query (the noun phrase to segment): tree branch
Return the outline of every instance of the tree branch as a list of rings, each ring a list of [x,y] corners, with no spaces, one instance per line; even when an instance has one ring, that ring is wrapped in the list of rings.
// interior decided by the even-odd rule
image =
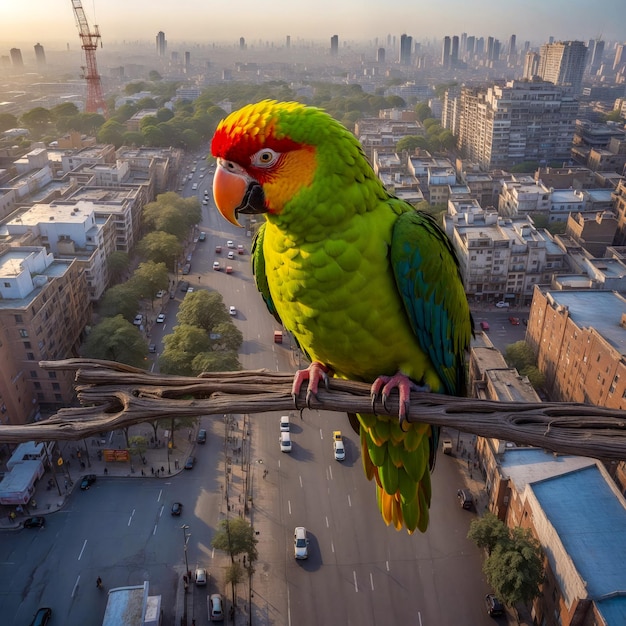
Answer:
[[[273,373],[265,370],[209,373],[196,377],[173,376],[153,373],[114,362],[84,359],[41,362],[43,369],[76,371],[76,386],[78,398],[82,406],[62,409],[49,419],[38,423],[18,426],[0,426],[0,442],[19,442],[33,440],[76,440],[99,433],[161,418],[272,412],[288,412],[294,409],[291,388],[293,373]],[[472,434],[540,447],[557,453],[580,455],[609,460],[626,460],[626,411],[574,403],[530,403],[502,402],[453,397],[429,393],[412,393],[408,421],[450,427]],[[321,390],[310,409],[356,413],[371,413],[370,384],[332,379],[328,390]],[[398,412],[398,399],[396,395],[389,399],[386,410],[379,401],[375,407],[378,413],[395,416]],[[306,410],[303,391],[297,406]]]

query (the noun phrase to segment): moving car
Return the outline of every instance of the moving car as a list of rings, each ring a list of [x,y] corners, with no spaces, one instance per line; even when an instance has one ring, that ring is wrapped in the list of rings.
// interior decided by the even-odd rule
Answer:
[[[222,598],[220,594],[211,594],[208,599],[208,609],[209,617],[210,621],[223,621],[224,618]]]
[[[290,418],[288,415],[284,415],[280,417],[280,431],[283,432],[289,432],[290,430]]]
[[[207,439],[207,433],[206,429],[200,429],[198,432],[197,439],[197,443],[201,444],[205,444]]]
[[[452,440],[450,439],[443,439],[442,442],[442,450],[444,454],[451,455],[452,453]]]
[[[184,466],[184,469],[189,470],[190,470],[194,467],[195,461],[195,457],[193,456],[189,456]]]
[[[295,559],[300,560],[308,558],[308,543],[307,532],[305,527],[296,527],[294,533],[294,555]]]
[[[289,432],[281,432],[279,438],[280,448],[281,452],[287,452],[287,453],[291,452],[292,448],[291,440]]]
[[[202,586],[207,584],[207,572],[206,568],[196,568],[195,573],[195,584],[198,586]]]
[[[231,305],[229,308],[229,313],[231,316],[235,316],[237,315],[237,311],[235,307]]]
[[[148,348],[150,353],[156,353],[157,349],[157,345],[155,343],[151,343],[150,345],[149,343],[149,348]]]
[[[156,319],[156,323],[164,323],[166,318],[165,314],[162,313],[158,315]]]
[[[182,503],[178,502],[174,502],[172,505],[171,510],[171,514],[174,516],[180,516],[182,511],[183,506]]]
[[[457,497],[462,508],[468,510],[473,509],[473,498],[470,492],[464,489],[459,489],[457,492]]]
[[[504,613],[504,607],[502,604],[494,594],[487,594],[485,597],[485,604],[487,611],[488,615],[492,617],[502,616]]]
[[[95,474],[90,474],[83,476],[83,477],[80,484],[80,489],[83,490],[87,490],[89,489],[91,485],[95,483],[97,478]]]
[[[498,308],[509,308],[509,303],[505,301],[499,301],[494,305]]]
[[[218,261],[214,261],[213,264],[213,270],[218,271],[220,270],[220,264]]]
[[[233,260],[234,260],[234,253],[231,251],[229,251],[227,255],[228,259]]]
[[[283,335],[282,331],[278,330],[275,330],[274,333],[274,343],[282,343],[283,341]]]
[[[29,626],[46,626],[51,618],[52,611],[49,607],[43,607],[39,608],[32,621]]]
[[[41,516],[37,516],[35,517],[31,517],[26,519],[23,523],[23,528],[40,528],[45,526],[45,518]]]
[[[235,248],[235,245],[233,241],[232,240],[228,240],[226,243],[227,247],[230,248]]]
[[[341,461],[345,460],[345,449],[342,436],[341,431],[333,431],[333,444],[334,456],[335,460]]]
[[[226,274],[232,274],[233,272],[233,267],[231,266],[226,266],[225,270]]]
[[[204,232],[200,232],[199,235],[198,240],[202,242],[206,240],[206,233]]]
[[[216,245],[215,250],[216,253],[221,253],[222,249],[222,246],[220,245]]]
[[[242,244],[238,244],[237,246],[237,250],[238,254],[243,255],[244,253],[244,247]]]
[[[518,317],[510,316],[509,318],[509,322],[513,325],[520,325],[520,320]]]
[[[490,330],[489,329],[489,323],[486,321],[481,321],[480,324],[481,330],[486,331]]]

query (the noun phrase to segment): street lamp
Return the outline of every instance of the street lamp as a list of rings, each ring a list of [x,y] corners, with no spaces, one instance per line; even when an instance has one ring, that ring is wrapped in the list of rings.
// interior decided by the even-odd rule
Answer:
[[[184,553],[186,569],[186,576],[189,577],[190,575],[189,567],[188,566],[187,547],[190,534],[186,534],[189,527],[187,524],[181,526],[184,536]]]

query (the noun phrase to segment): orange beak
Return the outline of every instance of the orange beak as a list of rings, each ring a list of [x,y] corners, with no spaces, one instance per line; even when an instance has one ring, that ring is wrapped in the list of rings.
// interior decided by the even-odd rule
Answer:
[[[241,227],[237,219],[237,211],[241,206],[244,201],[248,183],[244,178],[236,173],[231,172],[218,165],[213,182],[213,195],[215,203],[219,211],[225,219],[234,225]]]

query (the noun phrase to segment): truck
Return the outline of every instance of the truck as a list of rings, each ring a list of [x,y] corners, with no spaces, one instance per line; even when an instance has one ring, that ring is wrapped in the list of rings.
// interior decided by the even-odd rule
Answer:
[[[452,453],[452,443],[451,439],[443,439],[442,442],[442,450],[444,454],[451,455]]]
[[[282,343],[283,341],[283,335],[282,331],[278,330],[275,330],[274,333],[274,343]]]

